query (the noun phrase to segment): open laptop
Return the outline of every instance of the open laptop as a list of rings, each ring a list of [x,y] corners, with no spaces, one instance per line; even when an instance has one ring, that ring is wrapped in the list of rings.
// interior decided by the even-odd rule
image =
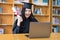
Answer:
[[[51,24],[47,22],[31,22],[30,24],[29,33],[29,37],[32,38],[40,38],[40,37],[42,38],[45,37],[43,38],[50,37],[51,29]]]

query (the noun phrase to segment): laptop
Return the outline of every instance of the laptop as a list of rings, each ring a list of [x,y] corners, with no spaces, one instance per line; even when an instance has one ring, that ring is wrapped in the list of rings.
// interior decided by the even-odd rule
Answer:
[[[29,37],[32,38],[43,38],[50,37],[51,29],[51,24],[47,22],[31,22],[30,24],[29,33]]]

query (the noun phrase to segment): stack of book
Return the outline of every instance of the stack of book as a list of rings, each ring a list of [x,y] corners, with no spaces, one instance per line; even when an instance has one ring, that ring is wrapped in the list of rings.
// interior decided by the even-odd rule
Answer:
[[[22,4],[22,2],[29,2],[29,0],[14,0],[14,3],[18,4],[18,3]]]
[[[53,17],[52,20],[52,24],[59,24],[59,19],[57,17]]]
[[[42,10],[42,8],[34,8],[34,14],[43,15]]]
[[[33,0],[33,4],[45,6],[48,5],[48,0],[41,0],[41,3],[40,0]]]
[[[29,0],[23,0],[23,2],[25,2],[29,3]]]
[[[2,7],[0,7],[0,13],[2,13]]]
[[[21,3],[25,0],[14,0],[14,3],[19,4],[17,3],[23,4]]]
[[[58,26],[53,26],[52,28],[52,32],[57,33],[58,33]]]
[[[60,14],[60,10],[53,8],[53,14],[59,15]]]
[[[60,6],[60,0],[53,0],[53,5],[57,5]]]
[[[5,2],[5,0],[0,0],[0,2]]]
[[[57,0],[53,0],[53,5],[57,5]]]

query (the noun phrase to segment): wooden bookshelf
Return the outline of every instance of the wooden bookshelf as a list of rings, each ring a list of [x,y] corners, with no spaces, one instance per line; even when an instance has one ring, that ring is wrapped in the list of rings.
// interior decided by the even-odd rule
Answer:
[[[48,5],[38,5],[38,4],[34,4],[33,0],[32,0],[32,4],[34,4],[33,6],[33,9],[32,10],[34,10],[34,8],[38,8],[38,9],[41,8],[42,10],[43,15],[38,14],[38,15],[34,15],[36,19],[39,20],[39,22],[51,22],[51,20],[50,20],[50,15],[51,13],[50,13],[50,10],[52,6],[51,6],[51,1],[50,0],[48,0]],[[42,2],[43,0],[38,0],[39,2]],[[51,6],[51,7],[50,7]]]
[[[58,26],[58,33],[60,33],[60,13],[59,15],[57,11],[57,13],[54,13],[54,11],[52,11],[52,18],[55,17],[59,20],[58,22],[59,24],[52,24],[52,26]],[[52,9],[60,10],[60,4],[59,6],[56,2],[56,5],[54,5],[52,4]],[[52,0],[52,1],[53,4],[54,1]],[[57,0],[55,1],[57,2],[59,1]]]
[[[11,34],[12,33],[13,21],[13,16],[14,18],[12,9],[13,5],[13,2],[14,4],[13,0],[6,0],[1,2],[0,3],[0,7],[2,7],[2,13],[0,13],[1,23],[0,24],[0,28],[3,28],[4,30],[4,34]]]

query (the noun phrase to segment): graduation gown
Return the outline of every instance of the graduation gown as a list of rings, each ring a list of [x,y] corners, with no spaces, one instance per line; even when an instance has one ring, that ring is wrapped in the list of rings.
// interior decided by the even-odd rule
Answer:
[[[14,24],[13,31],[14,34],[23,33],[29,33],[29,30],[30,22],[36,22],[38,21],[34,18],[32,19],[27,19],[22,21],[24,22],[21,22],[19,27],[18,28],[17,23],[18,19],[16,20]]]

